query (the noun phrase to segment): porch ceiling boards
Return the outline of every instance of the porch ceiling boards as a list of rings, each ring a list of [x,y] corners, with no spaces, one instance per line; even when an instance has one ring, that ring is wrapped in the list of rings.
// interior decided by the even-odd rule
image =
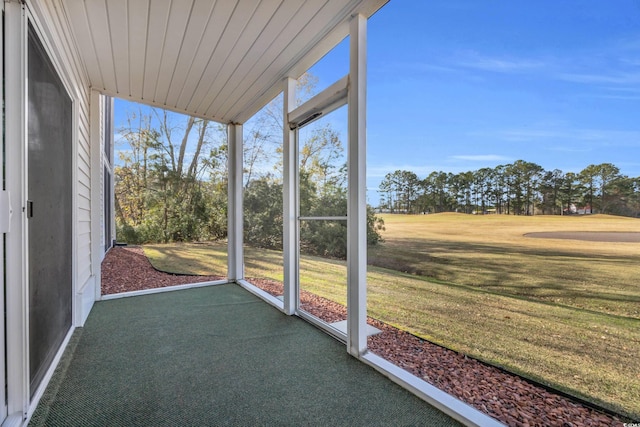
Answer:
[[[92,87],[106,94],[226,123],[243,123],[281,91],[281,80],[286,77],[297,78],[347,35],[349,18],[359,12],[368,18],[389,0],[103,0],[61,0]]]

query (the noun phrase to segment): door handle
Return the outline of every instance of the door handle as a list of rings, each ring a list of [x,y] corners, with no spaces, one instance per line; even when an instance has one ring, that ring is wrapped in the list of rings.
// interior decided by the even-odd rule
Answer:
[[[26,205],[26,210],[27,218],[32,218],[33,216],[33,201],[27,200]]]

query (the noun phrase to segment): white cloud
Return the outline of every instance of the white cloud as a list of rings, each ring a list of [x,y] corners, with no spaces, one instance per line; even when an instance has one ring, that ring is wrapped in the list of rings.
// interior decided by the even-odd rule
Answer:
[[[565,153],[586,153],[592,151],[592,149],[588,147],[583,146],[579,146],[555,145],[545,147],[546,150]]]
[[[456,68],[451,66],[438,64],[429,62],[421,62],[415,61],[411,62],[407,61],[389,61],[376,68],[375,72],[386,72],[401,73],[400,75],[408,73],[416,72],[420,73],[425,72],[443,72],[450,73],[460,71]]]
[[[552,142],[565,141],[585,143],[601,143],[602,145],[621,146],[636,146],[640,140],[640,131],[634,131],[603,129],[560,127],[528,128],[497,129],[492,131],[487,131],[471,132],[470,135],[487,137],[510,142]]]
[[[560,73],[556,75],[558,79],[574,83],[597,84],[635,85],[636,84],[640,84],[640,73],[635,73],[630,73],[593,74],[585,73]]]
[[[462,59],[454,60],[458,66],[486,71],[502,73],[517,73],[535,70],[539,70],[545,67],[544,61],[522,58],[496,57],[485,56],[475,52],[464,54]]]
[[[488,162],[494,162],[511,161],[511,159],[505,156],[492,154],[485,155],[459,155],[451,156],[452,159],[461,160],[473,161]]]
[[[640,83],[640,62],[637,58],[636,50],[640,48],[640,43],[633,43],[611,44],[577,52],[572,55],[559,57],[551,55],[546,55],[541,57],[501,56],[486,54],[474,51],[463,51],[450,58],[444,66],[506,74],[525,74],[534,75],[539,79],[546,79],[591,86],[609,86],[600,88],[607,90],[637,88]]]

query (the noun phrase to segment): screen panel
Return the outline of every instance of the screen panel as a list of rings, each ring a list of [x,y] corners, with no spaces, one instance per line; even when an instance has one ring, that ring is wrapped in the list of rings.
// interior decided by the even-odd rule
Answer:
[[[72,102],[36,34],[30,25],[28,43],[28,194],[29,200],[27,204],[29,261],[29,348],[31,395],[35,392],[72,324]]]
[[[6,309],[5,304],[5,264],[6,260],[5,255],[5,236],[3,233],[0,242],[0,308],[3,314],[0,318],[0,424],[4,421],[7,415],[7,404],[6,393],[7,389],[6,376],[6,368],[5,337],[6,333],[5,318]],[[1,94],[0,99],[1,104],[0,141],[0,175],[2,179],[2,184],[1,189],[5,191],[5,176],[4,172],[5,168],[5,104],[4,71],[4,2],[0,6],[0,48],[2,52],[0,55],[0,90]]]
[[[104,251],[107,252],[111,248],[112,244],[111,215],[111,185],[111,172],[105,165],[103,178],[104,182],[103,196],[104,200],[103,203],[104,241]]]

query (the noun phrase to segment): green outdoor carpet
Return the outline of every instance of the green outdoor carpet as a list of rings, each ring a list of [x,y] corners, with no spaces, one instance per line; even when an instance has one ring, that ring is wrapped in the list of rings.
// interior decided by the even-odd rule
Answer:
[[[256,426],[261,425],[316,426],[451,426],[459,424],[346,353],[345,346],[298,318],[285,315],[236,285],[222,285],[100,302],[94,306],[85,326],[76,331],[56,372],[30,422],[34,426]]]

